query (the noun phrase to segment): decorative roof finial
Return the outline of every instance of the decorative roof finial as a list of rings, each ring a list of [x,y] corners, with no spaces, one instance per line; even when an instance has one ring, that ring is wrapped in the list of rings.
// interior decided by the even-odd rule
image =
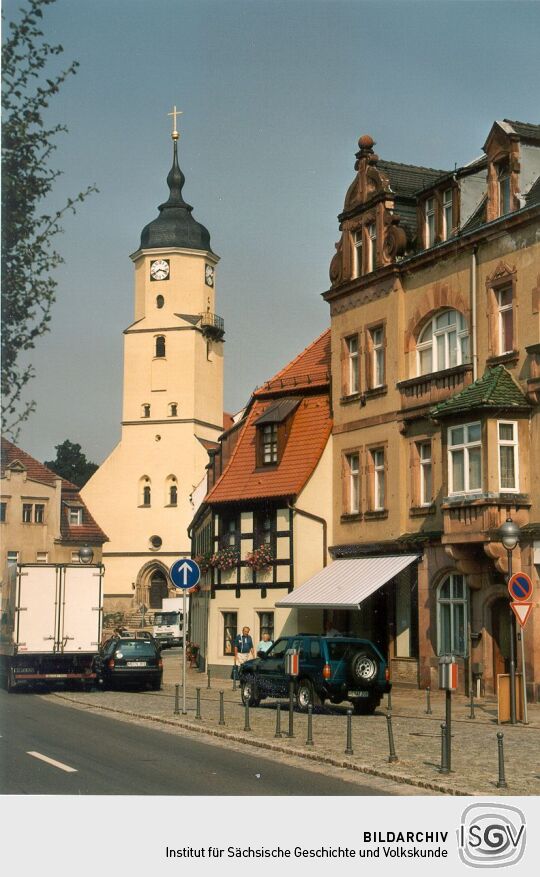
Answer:
[[[172,137],[173,141],[178,141],[180,136],[178,131],[176,127],[176,117],[183,114],[183,111],[177,111],[176,106],[173,107],[173,112],[167,114],[173,117],[173,126]]]

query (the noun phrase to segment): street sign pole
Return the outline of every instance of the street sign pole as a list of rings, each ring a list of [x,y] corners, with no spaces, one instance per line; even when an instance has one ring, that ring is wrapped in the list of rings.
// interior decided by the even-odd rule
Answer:
[[[528,725],[527,695],[526,684],[525,650],[524,643],[524,628],[521,628],[520,632],[521,652],[522,685],[523,693],[523,723]]]
[[[520,625],[519,635],[521,655],[523,705],[523,724],[528,724],[525,657],[524,638],[524,627],[532,608],[532,603],[529,602],[533,592],[533,587],[531,579],[526,573],[519,571],[512,575],[511,562],[511,554],[509,551],[509,574],[508,589],[513,602],[511,603],[512,615],[512,627],[516,630],[516,618]]]
[[[510,668],[510,721],[512,725],[516,725],[516,694],[515,685],[516,681],[515,676],[515,656],[516,620],[513,612],[510,608]],[[512,553],[509,549],[507,552],[508,562],[508,583],[509,587],[512,580]]]
[[[183,587],[183,633],[182,668],[182,688],[183,692],[182,711],[182,715],[187,715],[186,702],[186,625],[187,600],[186,593],[186,589]]]

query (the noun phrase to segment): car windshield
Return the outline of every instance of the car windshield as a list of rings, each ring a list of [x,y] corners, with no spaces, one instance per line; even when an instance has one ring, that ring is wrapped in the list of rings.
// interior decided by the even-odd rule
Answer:
[[[124,640],[118,642],[116,648],[116,653],[121,653],[125,658],[134,657],[138,657],[155,656],[156,652],[154,644],[149,640]]]
[[[174,611],[169,612],[156,612],[154,616],[154,624],[157,626],[168,626],[175,625],[181,623],[182,619],[182,613]]]
[[[267,653],[267,657],[278,657],[284,654],[288,647],[288,639],[279,639]]]

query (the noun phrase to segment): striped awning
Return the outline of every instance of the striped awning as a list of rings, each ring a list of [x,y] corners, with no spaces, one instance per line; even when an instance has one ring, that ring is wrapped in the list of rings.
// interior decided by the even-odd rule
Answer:
[[[297,608],[359,609],[364,600],[419,558],[419,554],[400,554],[402,555],[377,556],[349,559],[341,559],[334,561],[292,592],[285,598],[276,603],[276,607]]]

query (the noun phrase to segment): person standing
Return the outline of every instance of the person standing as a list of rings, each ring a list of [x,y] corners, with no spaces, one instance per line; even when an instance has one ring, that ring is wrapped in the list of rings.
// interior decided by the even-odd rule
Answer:
[[[250,635],[250,628],[246,626],[242,628],[242,634],[237,634],[234,641],[234,658],[235,666],[239,666],[251,658],[255,657],[253,642],[252,638]]]

